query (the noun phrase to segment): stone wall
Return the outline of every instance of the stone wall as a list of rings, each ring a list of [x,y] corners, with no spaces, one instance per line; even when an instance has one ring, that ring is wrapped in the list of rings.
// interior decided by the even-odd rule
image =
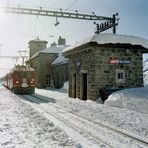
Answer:
[[[90,47],[90,48],[78,53],[67,56],[70,60],[69,69],[70,74],[69,81],[69,96],[72,97],[76,97],[82,99],[83,99],[84,93],[87,93],[87,99],[94,100],[96,100],[99,96],[99,89],[102,88],[124,88],[139,87],[143,86],[143,74],[142,59],[142,55],[140,51],[139,53],[137,49],[105,48],[95,47]],[[87,90],[85,90],[84,81],[84,74],[88,75],[87,76]],[[111,63],[115,61],[113,60],[116,60],[121,63]],[[120,81],[120,75],[124,77]]]
[[[33,59],[30,60],[30,63],[31,67],[35,69],[37,74],[37,81],[36,86],[39,88],[43,88],[50,87],[54,86],[50,83],[52,83],[52,70],[51,65],[54,60],[57,56],[57,54],[39,54],[38,56]]]
[[[47,48],[47,43],[49,42],[45,41],[41,41],[43,40],[35,39],[37,40],[33,40],[28,43],[29,45],[29,57],[31,58],[34,54],[43,49]]]
[[[54,87],[57,88],[61,88],[66,80],[67,82],[68,80],[68,72],[69,74],[68,69],[68,64],[66,63],[67,64],[57,65],[52,66],[53,73],[53,77]]]

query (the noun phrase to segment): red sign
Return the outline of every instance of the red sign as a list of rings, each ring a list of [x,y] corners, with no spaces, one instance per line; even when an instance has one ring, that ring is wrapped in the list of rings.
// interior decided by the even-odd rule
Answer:
[[[130,64],[132,62],[129,60],[123,59],[119,59],[115,57],[111,57],[108,62],[107,60],[108,65],[109,64]]]
[[[119,63],[119,59],[117,58],[110,58],[108,62],[106,63],[111,64],[118,64]]]

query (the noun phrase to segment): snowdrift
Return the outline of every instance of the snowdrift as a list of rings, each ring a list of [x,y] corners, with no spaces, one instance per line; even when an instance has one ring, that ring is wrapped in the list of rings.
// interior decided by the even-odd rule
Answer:
[[[108,105],[121,108],[125,108],[136,111],[146,113],[148,114],[148,86],[143,87],[145,88],[134,88],[121,90],[114,93],[110,95],[106,101],[105,102],[106,105]]]
[[[70,91],[69,90],[69,81],[65,81],[62,88],[60,88],[66,92]]]

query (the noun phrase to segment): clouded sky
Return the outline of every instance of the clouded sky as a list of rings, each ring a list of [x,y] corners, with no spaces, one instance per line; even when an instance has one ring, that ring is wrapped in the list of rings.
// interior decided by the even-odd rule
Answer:
[[[95,30],[95,25],[94,27],[93,21],[88,21],[71,19],[57,18],[60,23],[59,25],[55,27],[54,24],[56,21],[56,19],[51,17],[33,16],[26,15],[8,14],[0,13],[0,42],[1,46],[0,47],[0,55],[19,55],[18,50],[28,50],[28,42],[33,39],[35,39],[38,35],[40,39],[48,41],[48,45],[49,47],[51,42],[56,41],[59,36],[66,38],[67,44],[73,44],[77,41],[81,40],[94,34]],[[113,14],[117,12],[119,13],[119,24],[117,28],[117,33],[120,34],[133,35],[141,37],[148,39],[148,0],[0,0],[0,6],[13,6],[17,7],[19,5],[20,7],[35,8],[44,7],[41,9],[59,10],[60,8],[64,10],[72,12],[76,10],[80,13],[90,14],[93,12],[97,15],[101,16],[105,16],[112,17]],[[12,67],[14,63],[11,59],[0,59],[1,63],[0,66],[0,70],[8,67]],[[107,32],[112,32],[112,30],[108,30]]]

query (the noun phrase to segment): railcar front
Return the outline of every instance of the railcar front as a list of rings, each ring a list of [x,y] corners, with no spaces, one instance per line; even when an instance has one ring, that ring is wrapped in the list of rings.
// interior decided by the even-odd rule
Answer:
[[[14,83],[13,88],[13,92],[16,93],[23,93],[21,94],[30,93],[34,93],[35,87],[35,75],[34,71],[30,71],[26,70],[28,71],[15,71],[14,74],[13,85]]]
[[[35,70],[31,68],[24,66],[20,67],[17,67],[14,69],[13,70],[9,77],[9,86],[11,90],[15,93],[22,94],[33,94],[35,91]]]

